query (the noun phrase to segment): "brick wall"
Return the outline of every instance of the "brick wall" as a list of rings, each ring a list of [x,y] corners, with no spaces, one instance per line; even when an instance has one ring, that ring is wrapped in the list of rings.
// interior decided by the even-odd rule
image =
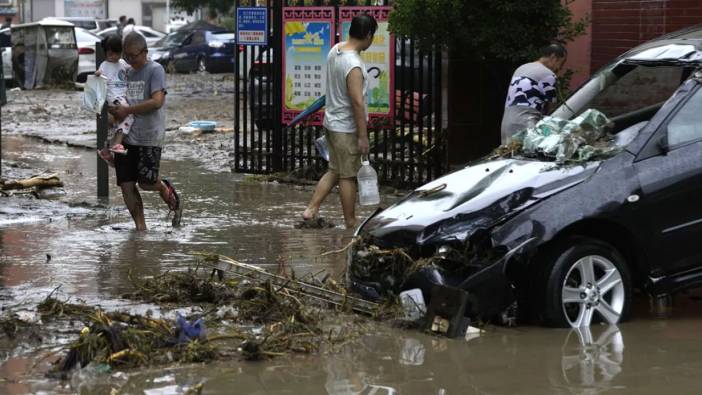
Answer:
[[[702,23],[702,0],[592,0],[592,38],[591,67],[593,71],[610,62],[612,59],[639,44],[660,35],[693,25]]]

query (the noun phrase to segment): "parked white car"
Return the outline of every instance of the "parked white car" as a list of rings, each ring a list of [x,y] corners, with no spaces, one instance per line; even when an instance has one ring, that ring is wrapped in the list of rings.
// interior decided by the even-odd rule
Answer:
[[[151,46],[167,34],[158,31],[153,29],[147,26],[135,25],[135,29],[143,36],[146,38],[147,46]],[[96,33],[100,37],[104,38],[112,34],[117,34],[117,27],[111,27]]]
[[[2,51],[2,61],[3,75],[5,80],[10,80],[13,78],[12,71],[12,52],[11,39],[10,28],[0,29],[0,51]]]
[[[76,27],[75,29],[76,41],[79,53],[79,61],[76,82],[76,86],[81,87],[83,83],[85,83],[89,74],[93,74],[97,69],[96,59],[95,57],[96,47],[102,40],[102,38],[82,28]]]
[[[99,19],[87,17],[46,17],[45,20],[49,19],[66,21],[71,23],[75,26],[85,29],[93,33],[109,28],[118,24],[117,20],[111,19]]]

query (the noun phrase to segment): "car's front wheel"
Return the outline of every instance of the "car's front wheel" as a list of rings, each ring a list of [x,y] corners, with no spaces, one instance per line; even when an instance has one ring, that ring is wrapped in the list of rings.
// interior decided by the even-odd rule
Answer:
[[[200,57],[197,62],[197,72],[202,73],[207,72],[208,70],[208,68],[206,60],[204,57]]]
[[[542,315],[547,325],[562,327],[578,327],[589,326],[596,322],[615,324],[628,318],[632,296],[632,288],[629,270],[623,257],[615,248],[606,243],[588,238],[571,238],[559,244],[545,263],[545,291]]]

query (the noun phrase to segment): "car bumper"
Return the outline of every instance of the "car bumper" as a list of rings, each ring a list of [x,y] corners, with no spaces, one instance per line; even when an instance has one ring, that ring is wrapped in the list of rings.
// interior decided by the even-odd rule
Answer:
[[[223,54],[216,54],[209,55],[207,59],[207,64],[210,71],[229,72],[234,72],[234,59],[233,55]]]
[[[357,244],[347,250],[347,267],[346,280],[350,291],[369,301],[380,301],[390,293],[395,294],[412,289],[420,289],[425,300],[431,303],[432,295],[439,293],[450,293],[459,290],[467,295],[465,310],[460,313],[472,320],[489,320],[500,315],[517,300],[513,280],[507,275],[507,269],[510,264],[525,257],[524,253],[535,244],[536,238],[530,238],[488,261],[467,275],[448,274],[433,263],[420,268],[403,280],[387,278],[370,279],[366,276],[362,279],[357,276],[355,268],[358,263],[359,250],[367,250],[363,244],[363,229],[366,223],[383,210],[378,210],[361,224],[354,234]],[[442,257],[437,254],[430,260],[434,262]],[[387,265],[394,265],[392,261]]]

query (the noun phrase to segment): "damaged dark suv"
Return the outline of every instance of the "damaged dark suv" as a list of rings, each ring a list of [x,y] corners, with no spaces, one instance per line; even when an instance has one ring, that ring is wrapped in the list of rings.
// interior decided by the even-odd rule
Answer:
[[[367,299],[379,299],[418,287],[429,304],[436,288],[459,289],[467,296],[463,315],[475,322],[513,315],[546,325],[566,327],[588,326],[596,322],[615,323],[627,319],[635,287],[659,298],[702,283],[702,216],[702,29],[692,29],[662,37],[631,50],[594,75],[550,116],[569,121],[592,108],[604,114],[608,120],[606,155],[582,155],[558,162],[538,152],[530,156],[504,146],[493,156],[420,187],[395,204],[368,217],[356,232],[358,242],[349,252],[348,276],[352,289]]]

